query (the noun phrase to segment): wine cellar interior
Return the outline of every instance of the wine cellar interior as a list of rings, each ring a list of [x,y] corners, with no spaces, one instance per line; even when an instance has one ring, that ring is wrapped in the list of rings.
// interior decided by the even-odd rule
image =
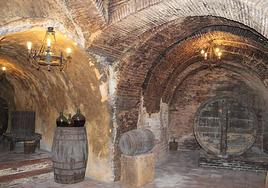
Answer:
[[[132,188],[136,187],[149,188],[268,188],[268,2],[264,0],[134,0],[9,0],[1,2],[0,31],[0,187],[7,188],[53,188],[71,187],[114,188]]]

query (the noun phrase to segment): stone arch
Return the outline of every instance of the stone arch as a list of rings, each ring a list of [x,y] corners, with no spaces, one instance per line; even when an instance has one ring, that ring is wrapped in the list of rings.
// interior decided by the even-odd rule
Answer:
[[[155,21],[154,17],[162,17],[159,21],[161,24],[169,19],[175,19],[179,17],[196,16],[212,15],[213,16],[222,17],[242,23],[250,27],[255,29],[265,36],[268,37],[266,32],[268,22],[266,12],[267,2],[264,0],[259,1],[247,0],[229,0],[219,1],[203,0],[198,2],[192,1],[176,1],[170,0],[166,1],[162,0],[151,1],[145,0],[140,0],[133,3],[133,1],[129,0],[116,6],[117,0],[112,0],[110,8],[110,22],[114,23],[126,20],[130,17],[134,17],[138,14],[141,18],[143,14],[147,14],[148,20]],[[256,18],[261,20],[261,22],[256,20]]]
[[[36,132],[42,133],[41,148],[46,150],[50,150],[53,139],[53,135],[56,125],[55,121],[58,116],[60,111],[64,110],[66,116],[68,113],[75,114],[77,106],[81,108],[81,112],[87,117],[87,130],[89,146],[89,153],[87,175],[100,179],[112,179],[112,169],[109,162],[110,154],[110,150],[109,145],[110,141],[109,112],[106,101],[102,101],[102,97],[99,86],[99,79],[96,74],[97,70],[92,64],[92,58],[87,54],[85,50],[78,45],[75,45],[73,40],[67,38],[59,32],[58,33],[56,50],[64,50],[67,46],[73,48],[72,61],[63,72],[53,68],[49,73],[46,68],[42,68],[38,71],[27,59],[27,53],[26,44],[27,40],[31,40],[35,44],[40,42],[46,29],[35,28],[23,31],[5,34],[1,40],[0,57],[0,67],[5,66],[6,68],[5,78],[12,87],[15,106],[17,110],[30,110],[36,112]]]
[[[206,34],[215,32],[224,33],[222,38],[231,37],[234,41],[241,42],[241,47],[234,45],[226,45],[228,53],[234,50],[235,54],[229,56],[235,57],[241,52],[245,53],[240,58],[245,58],[252,57],[252,54],[256,54],[257,58],[264,62],[262,67],[259,72],[261,77],[266,70],[267,43],[267,39],[255,30],[237,22],[223,18],[206,16],[204,17],[189,17],[183,24],[180,19],[167,25],[163,24],[159,31],[157,28],[147,35],[140,36],[140,39],[146,39],[146,42],[136,44],[125,52],[121,57],[118,64],[115,65],[118,71],[118,81],[116,106],[115,111],[119,135],[124,132],[132,129],[136,129],[139,115],[140,105],[145,105],[147,113],[158,113],[160,109],[160,102],[162,98],[165,102],[169,102],[163,92],[168,94],[168,90],[161,90],[162,86],[166,87],[168,83],[162,80],[168,80],[170,75],[180,74],[180,72],[173,72],[176,68],[177,62],[187,67],[187,64],[183,64],[188,60],[192,63],[202,61],[198,56],[199,50],[194,46],[201,43],[188,42],[192,39],[201,37]],[[114,161],[116,168],[120,168],[118,157],[120,154],[117,147],[117,142],[118,138],[115,139],[115,150],[116,152]],[[176,47],[181,46],[188,43],[183,49],[183,47],[175,53],[170,52]],[[154,90],[152,86],[161,84],[160,89]],[[149,107],[150,100],[155,102],[154,107]],[[144,100],[142,104],[141,97],[144,93]],[[189,59],[194,56],[196,59]],[[159,74],[162,70],[163,74]],[[182,55],[177,55],[182,53]]]
[[[267,4],[264,0],[260,1],[246,0],[229,0],[219,1],[203,0],[198,2],[192,1],[178,1],[171,0],[165,1],[161,0],[153,1],[143,0],[135,1],[129,0],[124,2],[115,0],[110,3],[109,17],[110,23],[108,27],[104,29],[102,34],[95,40],[90,48],[94,52],[98,52],[114,59],[119,59],[133,47],[137,46],[141,41],[140,36],[149,31],[167,24],[176,20],[187,21],[189,17],[200,16],[212,16],[225,18],[248,26],[254,29],[267,38],[267,28],[268,22],[266,12],[266,8]]]

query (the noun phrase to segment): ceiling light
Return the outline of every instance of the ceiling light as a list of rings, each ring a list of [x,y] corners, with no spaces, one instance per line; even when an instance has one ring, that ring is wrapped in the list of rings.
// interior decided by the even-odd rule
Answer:
[[[209,44],[205,45],[208,47],[201,49],[201,51],[200,52],[204,59],[207,64],[208,62],[210,67],[218,62],[222,57],[223,53],[222,49],[213,42],[213,40],[209,41]]]
[[[50,71],[52,66],[53,67],[59,67],[60,70],[63,70],[66,66],[67,64],[71,62],[71,54],[72,50],[71,48],[67,48],[65,53],[64,54],[61,50],[58,54],[56,50],[55,51],[56,37],[55,32],[53,27],[48,27],[44,38],[38,49],[32,49],[33,46],[31,41],[28,41],[26,45],[28,50],[28,57],[29,61],[36,65],[38,70],[39,70],[41,66],[43,67],[47,67],[48,71]]]

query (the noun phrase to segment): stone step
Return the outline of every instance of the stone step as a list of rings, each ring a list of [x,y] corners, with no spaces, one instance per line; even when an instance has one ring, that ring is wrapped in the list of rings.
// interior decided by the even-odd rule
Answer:
[[[27,178],[38,175],[52,172],[53,170],[52,165],[52,161],[50,157],[46,157],[48,158],[34,159],[29,160],[17,161],[1,162],[0,165],[0,184],[1,186],[1,182],[10,182],[19,179],[23,178]]]
[[[17,168],[23,166],[36,164],[41,163],[47,162],[51,161],[51,158],[49,157],[46,158],[36,159],[31,160],[17,161],[1,162],[0,165],[0,170],[1,170],[9,168]]]

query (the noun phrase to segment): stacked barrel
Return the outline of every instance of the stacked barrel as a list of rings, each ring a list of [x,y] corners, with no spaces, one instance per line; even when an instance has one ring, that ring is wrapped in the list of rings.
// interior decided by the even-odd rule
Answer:
[[[155,139],[154,135],[150,130],[146,129],[139,129],[135,130],[132,130],[123,134],[120,138],[119,142],[119,146],[122,153],[121,158],[121,183],[123,187],[140,187],[152,182],[154,180],[155,168],[155,157],[153,152],[151,152],[154,146]]]
[[[155,139],[154,135],[150,130],[146,129],[139,129],[135,130],[129,131],[122,135],[119,141],[119,145],[120,149],[123,154],[132,156],[146,153],[153,149],[154,145],[154,141]]]
[[[62,113],[57,120],[57,127],[55,132],[53,141],[52,150],[53,155],[52,156],[54,172],[54,176],[55,182],[65,184],[70,184],[80,182],[84,180],[86,169],[88,154],[88,144],[86,130],[84,126],[85,122],[85,117],[81,114],[79,109],[77,114],[73,116],[72,120],[68,119],[68,120],[64,117]]]

